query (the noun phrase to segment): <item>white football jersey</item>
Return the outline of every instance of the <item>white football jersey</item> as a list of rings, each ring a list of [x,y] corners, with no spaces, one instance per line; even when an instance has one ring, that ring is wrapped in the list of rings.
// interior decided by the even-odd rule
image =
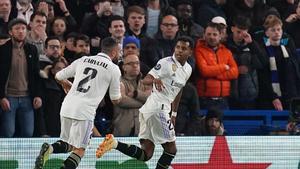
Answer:
[[[191,66],[187,62],[182,66],[176,59],[174,55],[169,57],[164,58],[158,61],[157,65],[153,68],[152,68],[148,74],[152,75],[155,78],[161,79],[163,84],[166,87],[160,92],[156,90],[155,86],[153,86],[153,90],[151,94],[148,98],[145,104],[140,108],[140,112],[144,114],[145,118],[150,117],[153,113],[164,112],[169,113],[171,110],[171,103],[173,102],[180,91],[185,85],[190,76],[192,72]]]
[[[61,112],[60,111],[61,116],[67,117],[79,120],[94,120],[97,108],[99,104],[105,95],[108,89],[109,89],[110,100],[117,100],[121,98],[120,87],[120,79],[121,73],[118,66],[111,61],[110,57],[103,53],[100,53],[95,56],[85,56],[81,58],[76,60],[70,65],[56,74],[56,78],[59,80],[67,79],[74,76],[74,81],[72,86],[70,90],[62,103]]]

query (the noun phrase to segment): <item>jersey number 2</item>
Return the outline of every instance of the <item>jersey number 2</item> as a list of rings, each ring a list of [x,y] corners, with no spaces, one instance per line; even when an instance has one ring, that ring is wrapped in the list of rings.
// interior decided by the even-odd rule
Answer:
[[[86,69],[85,67],[83,74],[88,75],[88,76],[82,79],[79,83],[77,89],[77,91],[84,93],[88,92],[90,88],[90,86],[85,87],[87,88],[82,87],[91,80],[95,78],[97,74],[97,70],[89,67],[87,67]]]

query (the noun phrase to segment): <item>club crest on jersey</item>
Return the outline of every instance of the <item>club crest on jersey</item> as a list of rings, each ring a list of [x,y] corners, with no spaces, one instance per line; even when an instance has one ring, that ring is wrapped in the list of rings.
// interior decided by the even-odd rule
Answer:
[[[156,70],[160,70],[161,69],[161,65],[159,64],[158,64],[153,68]]]
[[[172,70],[174,73],[177,69],[177,65],[176,64],[172,64]]]

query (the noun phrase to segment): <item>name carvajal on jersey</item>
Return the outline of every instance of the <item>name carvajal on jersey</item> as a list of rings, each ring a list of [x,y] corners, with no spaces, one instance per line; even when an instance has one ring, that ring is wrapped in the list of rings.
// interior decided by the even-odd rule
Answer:
[[[101,66],[106,69],[107,69],[108,64],[104,62],[100,61],[102,62],[93,59],[87,58],[86,59],[85,58],[83,62],[85,62],[99,66]]]

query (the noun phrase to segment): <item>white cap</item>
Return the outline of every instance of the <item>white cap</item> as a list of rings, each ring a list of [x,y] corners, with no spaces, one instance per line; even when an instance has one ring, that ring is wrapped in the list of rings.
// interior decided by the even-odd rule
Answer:
[[[223,17],[219,16],[214,17],[211,21],[211,22],[219,24],[224,24],[226,27],[227,25],[226,21]]]

